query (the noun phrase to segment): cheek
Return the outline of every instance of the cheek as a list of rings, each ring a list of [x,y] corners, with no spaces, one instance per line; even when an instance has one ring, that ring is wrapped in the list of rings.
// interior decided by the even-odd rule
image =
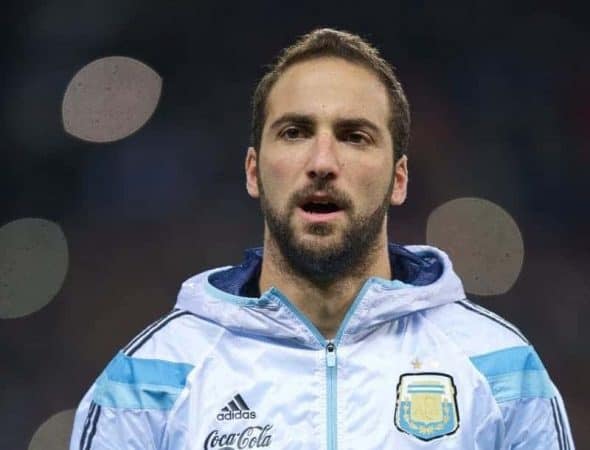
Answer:
[[[272,202],[283,201],[287,198],[294,184],[293,180],[290,179],[293,175],[293,171],[289,164],[288,165],[284,159],[277,159],[273,160],[267,160],[262,163],[260,167],[260,176],[264,189],[266,197]]]
[[[273,165],[278,170],[287,171],[291,173],[296,173],[304,167],[310,154],[310,143],[305,142],[297,144],[293,144],[273,149],[275,150],[269,159],[269,164]]]
[[[303,151],[277,151],[270,155],[263,161],[263,165],[266,172],[266,178],[275,180],[279,183],[288,184],[292,185],[297,178],[302,173],[305,164]]]
[[[292,172],[289,167],[291,167],[283,160],[273,160],[267,164],[268,172],[269,176],[275,179],[279,182],[283,180],[287,180]]]
[[[359,172],[366,181],[367,184],[371,184],[374,186],[384,183],[391,173],[388,162],[382,158],[376,160],[372,160],[361,166],[360,164],[356,167],[363,167],[362,172],[360,169]]]
[[[391,181],[392,174],[384,169],[385,164],[381,166],[371,166],[361,173],[358,173],[357,184],[359,187],[359,194],[365,199],[366,203],[372,207],[377,204],[380,204],[383,200],[384,195],[386,195]]]

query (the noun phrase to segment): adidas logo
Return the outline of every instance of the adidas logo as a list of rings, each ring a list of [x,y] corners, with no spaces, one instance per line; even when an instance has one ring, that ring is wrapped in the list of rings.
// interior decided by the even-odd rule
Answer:
[[[255,419],[256,415],[255,411],[250,410],[250,409],[240,394],[236,394],[233,398],[227,405],[222,408],[220,413],[216,417],[218,421],[234,420],[243,419]]]

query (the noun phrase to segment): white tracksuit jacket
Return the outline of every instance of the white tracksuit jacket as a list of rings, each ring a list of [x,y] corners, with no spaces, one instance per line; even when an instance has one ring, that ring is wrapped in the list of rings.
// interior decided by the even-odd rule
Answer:
[[[283,450],[383,450],[387,449],[574,450],[574,446],[562,399],[532,346],[514,326],[492,313],[466,300],[462,285],[445,253],[430,246],[389,246],[395,281],[376,278],[367,280],[348,311],[335,338],[327,341],[309,320],[277,289],[270,289],[259,297],[254,294],[261,263],[261,249],[250,251],[242,265],[212,270],[192,277],[182,285],[175,310],[145,329],[115,356],[84,397],[76,414],[70,450],[230,450],[259,448]]]

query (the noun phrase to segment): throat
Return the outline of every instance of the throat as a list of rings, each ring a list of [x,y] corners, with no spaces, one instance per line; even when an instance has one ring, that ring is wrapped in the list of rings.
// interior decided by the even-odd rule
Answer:
[[[310,301],[301,305],[302,311],[312,322],[318,329],[324,338],[329,339],[333,339],[337,334],[347,312],[356,296],[356,292],[346,297],[340,295],[336,295],[328,297],[323,295],[317,298],[310,298]]]
[[[349,308],[368,278],[376,276],[391,280],[391,270],[387,248],[387,241],[383,238],[383,246],[379,245],[377,249],[366,262],[361,270],[349,272],[336,277],[330,278],[315,279],[293,270],[286,260],[277,243],[266,234],[262,265],[259,283],[261,293],[273,287],[277,289],[310,320],[326,339],[331,339],[335,336]]]
[[[325,339],[331,339],[335,337],[350,306],[368,277],[346,277],[335,280],[316,282],[291,272],[277,271],[277,265],[265,265],[264,260],[260,278],[260,289],[263,291],[273,286],[279,290],[305,317],[311,321]]]

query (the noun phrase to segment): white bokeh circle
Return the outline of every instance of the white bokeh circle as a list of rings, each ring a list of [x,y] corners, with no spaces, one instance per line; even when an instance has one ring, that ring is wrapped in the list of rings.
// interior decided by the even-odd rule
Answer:
[[[33,436],[28,446],[28,450],[66,450],[69,448],[70,440],[75,414],[75,408],[69,410],[65,410],[53,415],[39,427]]]
[[[95,60],[78,71],[68,85],[64,95],[62,106],[62,117],[65,131],[83,140],[100,143],[111,142],[127,137],[142,127],[154,113],[161,95],[162,79],[154,70],[145,64],[132,58],[120,56],[112,56]]]
[[[493,202],[479,198],[466,197],[452,200],[436,208],[429,216],[426,233],[426,242],[440,248],[448,253],[453,263],[454,268],[462,280],[466,291],[478,295],[499,295],[505,293],[514,285],[521,271],[524,259],[524,247],[522,235],[517,224],[510,214]]]
[[[60,290],[67,274],[69,258],[67,240],[60,226],[53,222],[39,218],[23,218],[8,223],[0,227],[0,318],[16,318],[25,316],[37,311],[50,302]]]

